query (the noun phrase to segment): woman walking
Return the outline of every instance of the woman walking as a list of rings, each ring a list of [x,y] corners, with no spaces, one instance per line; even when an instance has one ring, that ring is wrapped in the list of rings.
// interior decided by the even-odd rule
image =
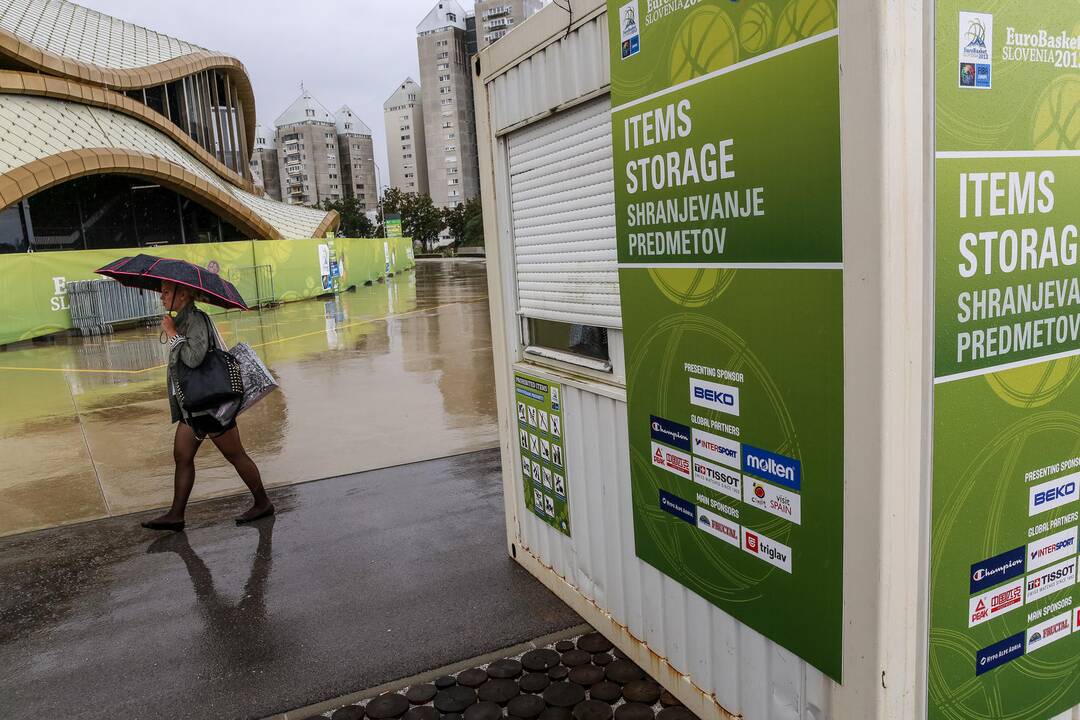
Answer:
[[[175,319],[167,313],[160,323],[169,344],[167,377],[168,393],[172,422],[177,423],[173,452],[175,464],[174,493],[171,509],[164,515],[142,523],[147,529],[179,531],[184,528],[185,509],[194,483],[195,472],[194,459],[204,439],[208,437],[236,470],[254,497],[253,506],[235,519],[238,524],[247,523],[274,514],[274,507],[265,491],[258,468],[244,450],[235,420],[223,426],[209,415],[189,416],[183,412],[176,395],[180,363],[189,368],[196,368],[202,363],[216,335],[216,330],[208,315],[194,306],[195,291],[184,285],[163,281],[160,286],[163,305],[167,311],[176,313]]]

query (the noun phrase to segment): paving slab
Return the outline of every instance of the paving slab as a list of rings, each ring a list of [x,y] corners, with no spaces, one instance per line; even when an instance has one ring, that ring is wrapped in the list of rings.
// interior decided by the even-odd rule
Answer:
[[[6,720],[37,720],[44,717],[200,719],[265,717],[413,675],[578,625],[582,620],[506,555],[499,453],[492,450],[273,489],[278,516],[241,528],[231,518],[246,507],[244,497],[210,500],[190,507],[186,533],[165,536],[137,527],[146,513],[0,538],[0,716]]]

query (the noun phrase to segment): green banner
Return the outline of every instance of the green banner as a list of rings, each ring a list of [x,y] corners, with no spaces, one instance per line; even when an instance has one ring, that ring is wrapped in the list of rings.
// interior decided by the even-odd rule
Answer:
[[[106,250],[62,251],[0,255],[0,345],[63,331],[73,327],[69,310],[66,285],[70,281],[102,279],[93,271],[120,257],[141,253],[178,258],[207,267],[216,267],[221,276],[233,282],[243,297],[250,301],[257,298],[255,266],[267,266],[273,279],[274,299],[283,302],[315,297],[325,293],[319,248],[332,241],[324,239],[303,239],[169,245],[150,248],[122,248]],[[334,239],[340,284],[344,288],[373,281],[382,276],[411,268],[415,264],[409,239],[339,239]]]
[[[839,681],[842,669],[843,429],[843,300],[838,33],[834,0],[660,2],[609,0],[617,238],[626,359],[631,475],[636,553],[641,559]]]
[[[562,405],[562,386],[533,376],[517,373],[515,377],[515,400],[525,507],[542,520],[566,535],[571,536]]]
[[[1044,720],[1080,704],[1080,641],[1076,589],[1080,475],[1080,340],[1080,281],[1077,274],[1080,162],[1080,5],[1052,0],[938,0],[936,23],[936,262],[932,525],[930,571],[929,716],[932,720],[1006,718]]]
[[[385,237],[390,238],[399,238],[403,236],[402,225],[402,220],[400,215],[387,215],[385,219]]]

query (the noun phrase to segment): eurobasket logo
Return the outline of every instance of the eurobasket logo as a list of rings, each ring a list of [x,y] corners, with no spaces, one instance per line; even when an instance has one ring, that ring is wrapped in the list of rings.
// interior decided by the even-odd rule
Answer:
[[[991,89],[992,48],[993,36],[993,15],[988,13],[959,12],[959,87],[964,88]]]
[[[638,0],[631,0],[620,7],[621,49],[621,58],[625,60],[640,52],[640,33]]]

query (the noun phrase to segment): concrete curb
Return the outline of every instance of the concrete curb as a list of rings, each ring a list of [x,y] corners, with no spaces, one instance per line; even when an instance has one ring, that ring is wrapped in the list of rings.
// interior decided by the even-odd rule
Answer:
[[[547,635],[513,646],[461,661],[405,678],[391,681],[378,686],[342,696],[305,707],[269,716],[263,720],[302,720],[366,700],[381,694],[422,683],[430,682],[440,676],[457,673],[470,668],[488,664],[497,660],[520,655],[530,650],[545,647],[562,640],[579,636],[594,631],[589,624],[582,624],[558,632]]]

